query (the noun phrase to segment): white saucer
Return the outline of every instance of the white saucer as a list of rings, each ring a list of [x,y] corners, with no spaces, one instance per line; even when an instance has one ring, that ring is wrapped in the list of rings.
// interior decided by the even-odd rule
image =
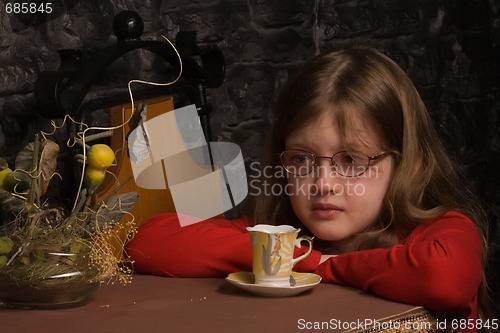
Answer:
[[[238,272],[229,274],[226,278],[228,282],[240,288],[252,293],[263,296],[274,297],[294,296],[303,292],[311,288],[320,283],[321,277],[318,275],[311,273],[304,273],[292,272],[292,276],[296,282],[295,286],[272,286],[258,285],[254,283],[254,277],[252,272]]]

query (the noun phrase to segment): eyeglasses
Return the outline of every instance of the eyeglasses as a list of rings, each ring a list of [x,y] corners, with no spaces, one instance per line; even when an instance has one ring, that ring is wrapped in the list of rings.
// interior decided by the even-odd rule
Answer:
[[[324,156],[316,156],[312,153],[306,151],[292,149],[294,150],[286,150],[279,154],[278,155],[282,165],[288,173],[298,176],[306,176],[310,174],[318,167],[317,160],[321,158],[329,159],[331,163],[331,168],[339,175],[346,177],[359,177],[367,171],[371,162],[389,154],[391,152],[386,152],[373,156],[368,156],[361,153],[342,151],[335,153],[332,157]]]

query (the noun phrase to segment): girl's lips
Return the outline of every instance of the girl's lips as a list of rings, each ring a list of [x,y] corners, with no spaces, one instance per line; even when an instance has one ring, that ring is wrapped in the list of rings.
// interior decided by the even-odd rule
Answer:
[[[312,212],[317,218],[322,219],[330,219],[335,217],[341,214],[343,210],[339,207],[335,205],[331,204],[323,203],[317,203],[312,205]]]

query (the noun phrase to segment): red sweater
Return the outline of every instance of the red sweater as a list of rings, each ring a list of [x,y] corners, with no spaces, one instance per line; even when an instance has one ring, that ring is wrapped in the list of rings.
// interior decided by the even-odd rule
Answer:
[[[420,225],[405,240],[390,248],[351,252],[334,257],[319,265],[321,253],[315,250],[305,259],[297,264],[293,270],[314,272],[322,277],[322,281],[356,287],[366,292],[372,293],[388,299],[406,303],[425,306],[439,315],[475,319],[477,315],[477,290],[481,280],[482,272],[481,260],[482,250],[480,238],[472,222],[463,215],[454,212],[450,212],[437,219]],[[206,221],[180,228],[176,215],[171,213],[165,213],[151,218],[142,224],[133,240],[126,247],[137,271],[144,273],[177,277],[223,277],[233,272],[242,271],[251,271],[252,260],[250,238],[245,228],[251,224],[251,219],[247,217],[231,221],[222,219]],[[308,250],[303,246],[295,251],[295,257]]]

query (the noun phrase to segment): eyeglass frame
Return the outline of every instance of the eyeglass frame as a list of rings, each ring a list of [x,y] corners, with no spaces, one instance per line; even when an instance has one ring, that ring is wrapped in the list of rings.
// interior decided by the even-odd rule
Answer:
[[[331,157],[325,156],[317,156],[313,153],[305,150],[299,149],[287,149],[282,152],[277,154],[278,159],[279,159],[281,164],[287,173],[294,175],[294,176],[305,177],[309,175],[314,171],[315,167],[318,167],[317,159],[321,158],[330,160],[330,166],[335,167],[335,172],[339,175],[343,177],[350,178],[360,177],[369,169],[371,161],[376,160],[388,155],[394,153],[390,151],[381,153],[377,155],[371,155],[373,156],[362,154],[368,157],[368,164],[361,173],[353,176],[347,176],[342,174],[338,172],[337,163],[334,162],[333,159],[335,156],[341,153],[345,153],[348,151],[344,150],[334,153]],[[303,175],[291,172],[284,164],[282,157],[284,153],[288,152],[291,151],[296,151],[303,152],[309,154],[313,157],[313,167],[309,173]]]

